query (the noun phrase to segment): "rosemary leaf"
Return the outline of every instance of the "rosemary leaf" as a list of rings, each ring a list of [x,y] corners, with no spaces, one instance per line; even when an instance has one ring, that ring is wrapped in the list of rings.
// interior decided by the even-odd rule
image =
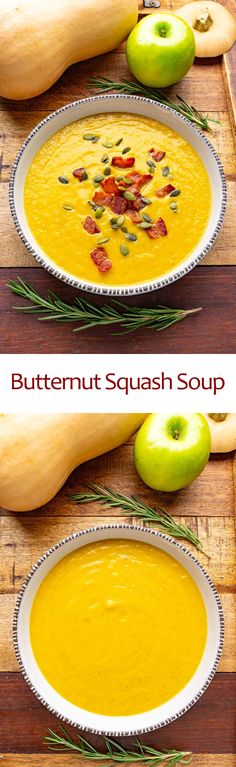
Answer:
[[[128,496],[121,494],[106,487],[102,487],[95,485],[86,485],[88,492],[80,492],[70,496],[71,500],[78,504],[87,503],[98,502],[102,505],[106,505],[110,508],[118,508],[125,512],[125,516],[136,516],[144,521],[148,521],[152,523],[156,523],[161,530],[169,535],[179,539],[183,539],[188,541],[196,548],[203,553],[203,547],[201,541],[190,527],[177,523],[169,513],[160,507],[154,508],[150,507],[134,496]]]
[[[177,95],[178,103],[169,98],[165,92],[159,89],[146,87],[135,81],[131,81],[123,79],[119,82],[114,81],[106,77],[97,78],[95,77],[91,77],[88,82],[92,87],[101,92],[111,92],[115,90],[118,92],[132,95],[137,94],[149,99],[153,100],[170,107],[182,115],[199,128],[203,130],[211,131],[210,122],[220,124],[221,122],[199,112],[193,105],[189,105],[183,98]]]
[[[81,298],[76,298],[73,304],[65,303],[56,293],[50,293],[46,296],[41,295],[29,284],[18,278],[18,280],[10,280],[7,285],[13,293],[28,301],[30,306],[25,305],[15,306],[16,310],[24,313],[41,315],[37,318],[42,321],[50,320],[63,323],[75,322],[80,324],[72,332],[77,332],[101,325],[120,325],[123,329],[117,335],[127,333],[144,328],[152,328],[159,332],[180,321],[188,315],[201,311],[201,307],[189,310],[165,307],[159,305],[155,308],[145,308],[129,306],[118,301],[112,300],[110,305],[105,304],[99,307]]]
[[[120,744],[109,738],[104,738],[105,753],[92,746],[92,744],[80,735],[76,735],[74,741],[64,727],[60,727],[62,736],[49,729],[45,740],[50,750],[60,752],[73,752],[74,755],[81,756],[85,759],[103,762],[119,762],[125,764],[133,764],[139,762],[149,767],[156,767],[159,765],[173,767],[178,764],[185,765],[189,765],[192,758],[190,752],[181,752],[174,749],[160,751],[143,744],[137,739],[131,749],[127,749]]]

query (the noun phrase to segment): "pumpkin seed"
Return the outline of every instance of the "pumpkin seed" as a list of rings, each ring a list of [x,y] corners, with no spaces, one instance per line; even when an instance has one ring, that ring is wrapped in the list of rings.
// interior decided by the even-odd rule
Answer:
[[[111,173],[111,169],[108,165],[104,170],[104,176],[109,176]]]
[[[104,237],[106,238],[103,238],[98,241],[98,245],[102,245],[108,243],[110,238],[108,237]]]
[[[141,200],[145,206],[146,206],[150,205],[152,201],[148,198],[142,196],[141,199]]]
[[[58,179],[60,183],[64,184],[68,184],[69,182],[68,178],[67,178],[63,176],[59,176]]]
[[[119,226],[119,227],[123,225],[125,217],[123,216],[125,215],[120,215],[117,219],[117,226]]]
[[[129,255],[129,249],[123,244],[121,244],[120,247],[120,251],[121,255],[125,256]]]
[[[123,180],[124,178],[122,175],[118,175],[116,179],[118,182]]]
[[[155,167],[150,167],[150,172],[153,176],[155,172]]]
[[[115,144],[115,146],[119,146],[121,144],[123,140],[123,138],[120,138],[120,140],[119,138]]]
[[[165,176],[169,176],[169,168],[170,167],[166,166],[162,168],[162,174],[165,178]]]
[[[88,178],[88,172],[87,174],[86,170],[84,170],[82,176],[82,180],[87,180]]]
[[[92,143],[97,143],[99,139],[99,137],[97,136],[95,136],[91,139]]]
[[[117,230],[118,228],[119,230],[119,227],[117,223],[117,217],[113,217],[110,219],[110,223],[112,228]]]
[[[100,137],[92,134],[84,134],[83,137],[83,139],[88,141],[92,141],[96,140],[96,142],[99,138]]]
[[[125,226],[121,226],[121,230],[123,233],[127,233],[128,231],[127,227]]]
[[[97,174],[94,178],[93,181],[97,183],[99,183],[104,180],[104,175],[103,173],[99,173],[101,174]]]
[[[126,147],[122,150],[122,154],[124,154],[128,153],[131,149],[131,147]]]
[[[128,178],[126,178],[124,176],[123,180],[125,184],[129,186],[130,185],[134,182],[130,179]]]
[[[101,162],[105,164],[109,162],[109,158],[107,154],[104,154],[101,159]]]
[[[151,168],[155,168],[156,166],[155,162],[153,160],[149,159],[146,162],[147,165]]]
[[[136,234],[131,233],[127,232],[125,235],[126,239],[130,241],[136,241],[137,239],[137,238]]]
[[[67,205],[63,205],[63,208],[67,211],[72,211],[73,209],[73,207]]]
[[[106,141],[102,143],[102,146],[106,148],[112,148],[113,146],[113,144],[111,142],[107,141]]]
[[[144,213],[143,212],[142,217],[144,220],[145,221],[149,223],[153,223],[153,220],[148,214]]]
[[[152,223],[144,221],[143,221],[139,224],[139,228],[146,229],[150,228],[152,225]]]
[[[100,186],[100,182],[96,182],[94,179],[93,184],[93,185],[96,189],[97,188]]]
[[[181,193],[179,189],[174,189],[170,194],[169,196],[172,197],[176,197]]]
[[[173,202],[169,204],[171,205],[170,206],[171,210],[175,211],[176,213],[177,211],[177,203]]]
[[[136,199],[135,195],[128,191],[124,192],[124,195],[123,195],[126,200],[130,201],[134,201]]]
[[[105,209],[101,206],[98,206],[95,212],[95,217],[96,219],[100,219],[102,217],[104,210]]]

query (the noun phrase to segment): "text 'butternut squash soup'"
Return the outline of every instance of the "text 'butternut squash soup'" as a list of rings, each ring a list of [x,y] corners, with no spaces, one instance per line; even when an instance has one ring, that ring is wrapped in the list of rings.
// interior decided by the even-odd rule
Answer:
[[[207,226],[211,209],[211,190],[208,176],[202,161],[191,145],[178,133],[163,124],[149,118],[123,113],[110,113],[81,119],[62,128],[47,141],[36,155],[30,167],[26,178],[24,196],[25,211],[29,227],[36,241],[45,254],[59,267],[81,281],[109,286],[128,286],[158,278],[180,265],[199,243]]]
[[[207,638],[207,620],[205,607],[200,591],[186,569],[173,557],[154,546],[136,541],[118,539],[86,545],[65,556],[44,578],[34,598],[30,619],[30,634],[32,650],[41,672],[56,691],[72,703],[91,712],[111,716],[130,715],[147,711],[168,701],[182,689],[193,676],[202,658]]]

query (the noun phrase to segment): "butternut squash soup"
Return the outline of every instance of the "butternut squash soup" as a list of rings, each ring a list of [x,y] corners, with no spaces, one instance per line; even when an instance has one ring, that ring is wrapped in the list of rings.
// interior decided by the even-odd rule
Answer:
[[[33,160],[25,182],[24,203],[29,227],[41,249],[56,265],[78,279],[108,286],[130,285],[159,278],[182,263],[202,238],[208,222],[211,208],[211,190],[208,176],[200,157],[185,139],[172,129],[154,120],[129,114],[111,113],[82,119],[68,125],[52,136],[43,146]]]
[[[203,599],[194,581],[185,569],[171,556],[151,545],[129,540],[109,540],[84,546],[63,558],[48,574],[42,582],[35,596],[30,617],[30,633],[32,649],[39,668],[52,687],[70,702],[91,712],[107,715],[129,715],[144,712],[160,705],[174,696],[186,685],[198,667],[205,647],[207,631],[207,619]]]

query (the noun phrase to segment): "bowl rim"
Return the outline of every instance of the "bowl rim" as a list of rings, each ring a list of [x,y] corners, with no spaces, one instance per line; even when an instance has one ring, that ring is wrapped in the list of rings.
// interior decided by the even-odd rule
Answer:
[[[17,597],[16,603],[13,616],[13,644],[16,657],[19,664],[20,670],[26,682],[39,701],[54,715],[60,720],[69,725],[86,732],[109,737],[121,737],[138,735],[159,729],[169,724],[179,718],[189,710],[200,698],[208,687],[214,676],[220,660],[223,648],[224,640],[224,617],[222,605],[218,592],[211,578],[199,561],[191,551],[170,536],[152,528],[138,525],[120,523],[114,524],[111,523],[87,528],[73,533],[57,542],[45,552],[41,556],[31,568],[22,585]],[[96,728],[88,727],[73,720],[61,714],[52,706],[48,703],[32,683],[28,675],[21,657],[18,641],[18,619],[22,600],[27,587],[33,576],[47,558],[54,552],[69,542],[78,539],[91,533],[96,533],[106,530],[129,530],[148,534],[168,542],[178,549],[185,555],[194,562],[200,570],[202,574],[206,579],[215,599],[219,620],[219,641],[216,656],[213,664],[211,667],[206,680],[201,688],[187,704],[179,711],[155,725],[152,725],[126,731],[102,730]]]
[[[215,149],[205,135],[183,115],[179,114],[173,108],[154,100],[138,96],[120,93],[116,94],[105,93],[70,102],[51,113],[38,123],[25,139],[20,148],[11,169],[9,187],[9,205],[15,227],[23,243],[35,260],[51,274],[72,287],[82,291],[105,296],[128,296],[151,292],[167,286],[173,283],[190,272],[206,255],[214,243],[222,226],[227,204],[227,192],[226,181],[223,166]],[[174,274],[138,284],[127,286],[109,286],[92,283],[77,278],[58,267],[48,263],[46,258],[39,254],[30,243],[23,231],[16,211],[14,193],[18,167],[25,150],[32,139],[47,123],[59,115],[87,103],[102,102],[107,99],[111,101],[122,99],[128,102],[133,101],[145,104],[149,104],[173,115],[179,121],[187,124],[193,135],[197,134],[201,141],[206,145],[213,156],[219,171],[221,196],[220,211],[211,236],[207,244],[193,260],[184,266],[180,264]]]

